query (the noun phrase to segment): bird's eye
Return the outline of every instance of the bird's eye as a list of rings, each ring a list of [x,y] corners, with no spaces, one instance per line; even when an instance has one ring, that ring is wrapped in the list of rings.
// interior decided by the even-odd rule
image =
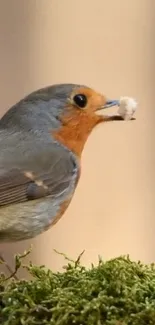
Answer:
[[[73,99],[75,103],[78,107],[83,108],[87,105],[87,97],[85,95],[81,94],[76,94],[78,95],[75,95]]]

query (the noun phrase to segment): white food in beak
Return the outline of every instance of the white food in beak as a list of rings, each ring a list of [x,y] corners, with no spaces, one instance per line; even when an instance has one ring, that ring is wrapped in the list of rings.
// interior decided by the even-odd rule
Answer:
[[[137,103],[133,98],[127,97],[122,97],[121,96],[119,105],[118,114],[125,120],[130,120],[134,114],[137,108]]]

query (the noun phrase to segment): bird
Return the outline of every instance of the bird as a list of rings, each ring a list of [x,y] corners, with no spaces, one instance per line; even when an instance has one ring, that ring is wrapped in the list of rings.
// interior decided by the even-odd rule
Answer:
[[[0,243],[20,241],[33,238],[48,230],[57,223],[64,214],[70,203],[73,197],[81,175],[81,159],[83,150],[88,137],[96,125],[102,122],[110,121],[116,119],[112,116],[106,116],[97,112],[101,110],[113,106],[118,105],[118,100],[110,100],[104,95],[88,86],[75,84],[64,83],[51,85],[34,91],[22,98],[5,113],[0,120]]]

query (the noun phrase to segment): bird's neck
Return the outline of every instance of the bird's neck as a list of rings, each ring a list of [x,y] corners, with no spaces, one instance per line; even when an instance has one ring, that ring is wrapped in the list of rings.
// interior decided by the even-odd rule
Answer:
[[[89,135],[94,127],[99,123],[103,121],[102,117],[95,114],[89,115],[84,112],[80,112],[73,115],[68,116],[61,119],[62,125],[59,129],[53,132],[52,133],[52,134],[56,140],[60,142],[69,149],[73,152],[79,157],[81,156],[83,149]]]

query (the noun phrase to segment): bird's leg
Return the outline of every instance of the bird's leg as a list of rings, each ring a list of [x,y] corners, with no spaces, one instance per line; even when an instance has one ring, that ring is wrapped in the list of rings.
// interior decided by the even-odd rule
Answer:
[[[2,254],[0,252],[0,263],[1,261],[3,265],[4,264],[6,267],[6,268],[10,274],[10,276],[6,279],[12,278],[12,276],[15,280],[19,280],[16,274],[16,271],[13,271],[9,265],[5,260]]]

